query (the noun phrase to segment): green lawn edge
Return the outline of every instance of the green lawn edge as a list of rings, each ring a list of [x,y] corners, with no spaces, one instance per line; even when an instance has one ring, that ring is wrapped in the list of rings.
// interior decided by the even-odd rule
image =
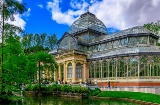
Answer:
[[[120,91],[104,91],[100,92],[97,96],[98,97],[102,97],[117,98],[125,98],[137,100],[149,102],[156,103],[160,104],[160,95],[148,93],[134,92]]]

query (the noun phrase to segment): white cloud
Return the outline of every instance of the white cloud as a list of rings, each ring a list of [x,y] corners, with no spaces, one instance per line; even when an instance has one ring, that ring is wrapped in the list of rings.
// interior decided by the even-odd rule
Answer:
[[[82,7],[82,8],[78,10],[72,11],[74,10],[68,9],[68,11],[64,12],[62,12],[60,6],[59,8],[59,4],[62,2],[59,0],[53,0],[53,2],[48,2],[47,4],[47,8],[50,12],[51,10],[52,15],[52,19],[56,21],[57,23],[61,24],[65,24],[70,25],[74,22],[76,18],[75,17],[80,15],[81,14],[85,12],[84,9],[86,7],[84,3]]]
[[[29,9],[24,13],[23,12],[23,16],[28,17],[30,16],[31,8],[27,8]]]
[[[43,7],[43,5],[41,4],[36,5],[42,9]]]
[[[79,16],[86,11],[86,7],[90,4],[90,12],[94,13],[98,18],[99,19],[103,21],[107,28],[108,27],[114,27],[118,29],[124,29],[132,27],[141,25],[141,26],[147,23],[153,22],[157,22],[157,20],[160,20],[160,15],[158,10],[160,10],[160,0],[104,0],[100,1],[96,0],[91,0],[91,1],[87,3],[87,0],[71,0],[70,4],[70,8],[64,12],[61,11],[60,3],[62,3],[62,1],[58,0],[53,0],[52,2],[48,2],[47,8],[52,14],[52,19],[58,23],[61,24],[65,24],[70,25],[77,19],[76,16]]]
[[[21,0],[15,0],[21,3],[23,1]]]
[[[14,19],[16,20],[12,21],[10,19],[7,21],[6,22],[13,25],[20,27],[21,27],[23,30],[26,24],[26,22],[22,19],[20,14],[16,14],[15,16],[14,14]]]

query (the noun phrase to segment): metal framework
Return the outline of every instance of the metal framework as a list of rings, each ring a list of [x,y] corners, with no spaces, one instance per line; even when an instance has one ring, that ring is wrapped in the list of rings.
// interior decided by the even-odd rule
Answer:
[[[84,30],[89,28],[90,29],[91,29],[102,32],[103,33],[107,34],[106,26],[105,26],[103,22],[96,18],[96,16],[88,11],[88,12],[85,13],[81,15],[79,19],[74,22],[71,26],[68,32],[71,34],[76,33],[76,32]]]
[[[70,28],[68,33],[64,33],[66,34],[59,40],[57,50],[51,51],[50,53],[54,55],[59,55],[63,54],[68,51],[73,50],[76,52],[80,52],[86,55],[87,55],[86,61],[88,62],[89,72],[89,76],[90,80],[95,79],[95,78],[99,81],[118,81],[135,80],[139,79],[144,80],[155,80],[160,79],[160,48],[158,45],[157,47],[159,37],[143,27],[144,26],[139,26],[120,31],[121,32],[114,33],[110,35],[107,34],[107,30],[104,24],[98,19],[97,19],[95,15],[89,12],[85,12],[87,13],[82,14],[79,19],[74,22]]]

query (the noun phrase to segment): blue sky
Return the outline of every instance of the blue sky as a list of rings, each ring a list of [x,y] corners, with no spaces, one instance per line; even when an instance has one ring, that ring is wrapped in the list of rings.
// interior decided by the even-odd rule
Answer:
[[[24,18],[26,22],[25,31],[25,32],[30,33],[47,33],[48,35],[51,34],[55,34],[53,33],[57,34],[58,40],[64,33],[64,32],[68,31],[69,27],[68,25],[58,24],[57,25],[56,21],[52,20],[51,16],[53,15],[46,9],[47,2],[43,2],[46,0],[34,0],[34,2],[31,0],[23,0],[23,2],[27,3],[26,7],[29,8],[31,8],[30,14],[31,15],[26,18],[25,16]],[[39,7],[38,5],[42,5],[44,7]]]
[[[27,4],[26,6],[28,10],[25,14],[17,16],[15,24],[25,30],[25,32],[30,33],[38,33],[57,34],[58,39],[60,39],[64,33],[68,31],[70,26],[79,16],[85,12],[86,12],[88,5],[90,8],[90,12],[94,13],[97,17],[99,19],[105,24],[109,32],[111,32],[117,30],[122,30],[128,28],[130,28],[136,26],[141,26],[144,24],[152,22],[157,22],[157,20],[160,20],[160,16],[158,10],[160,10],[160,0],[18,0],[20,1]]]

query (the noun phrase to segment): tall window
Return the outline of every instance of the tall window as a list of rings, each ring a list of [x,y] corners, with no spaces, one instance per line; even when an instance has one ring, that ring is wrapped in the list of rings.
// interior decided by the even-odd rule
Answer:
[[[82,78],[82,67],[80,63],[77,63],[76,66],[76,78]]]
[[[68,73],[67,71],[68,75],[68,78],[72,78],[72,68],[73,70],[72,65],[70,62],[68,65],[68,71],[67,69]]]
[[[94,72],[95,68],[93,67],[95,67],[93,63],[91,62],[90,61],[89,68],[89,78],[94,78]]]

